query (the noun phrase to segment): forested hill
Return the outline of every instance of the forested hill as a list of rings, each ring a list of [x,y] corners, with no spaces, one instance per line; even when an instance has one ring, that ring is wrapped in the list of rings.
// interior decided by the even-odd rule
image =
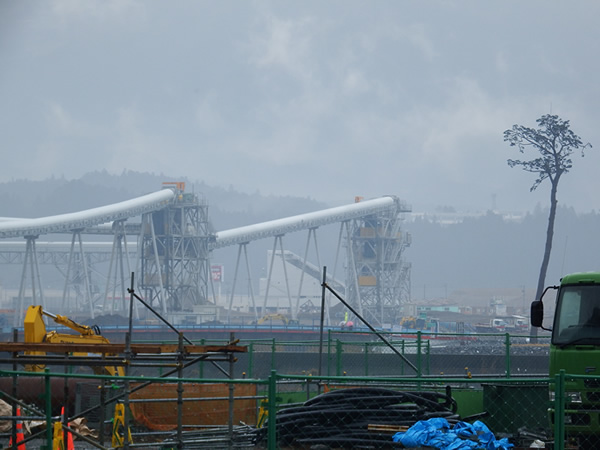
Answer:
[[[451,297],[457,292],[466,289],[532,289],[536,286],[544,245],[548,211],[542,207],[516,220],[507,220],[500,214],[490,212],[474,217],[465,217],[451,224],[444,223],[434,215],[417,214],[408,216],[404,228],[412,235],[412,245],[406,252],[406,260],[412,264],[412,294],[414,299],[422,299]],[[42,181],[17,180],[0,184],[0,217],[39,217],[77,211],[130,199],[160,189],[164,181],[187,181],[186,189],[205,197],[209,206],[209,216],[216,231],[341,205],[328,205],[310,198],[264,196],[257,192],[250,194],[237,191],[234,186],[227,188],[207,186],[203,183],[162,175],[145,174],[125,171],[120,175],[111,175],[105,172],[92,172],[77,180],[55,178]],[[597,212],[578,213],[565,206],[559,206],[555,231],[553,251],[546,284],[556,284],[562,274],[575,271],[599,270],[600,241],[597,236],[600,225],[600,216]],[[267,257],[261,254],[257,263],[263,265]],[[337,237],[334,232],[329,241],[335,241]],[[262,246],[270,249],[269,243]]]
[[[201,182],[193,182],[182,177],[177,177],[125,171],[120,175],[112,175],[104,171],[88,173],[80,179],[70,180],[62,178],[53,178],[41,181],[16,180],[0,184],[0,217],[40,217],[77,211],[119,202],[160,190],[163,182],[186,181],[186,191],[196,193],[207,200],[211,220],[216,229],[220,230],[311,211],[327,208],[325,204],[309,198],[274,196],[264,196],[257,192],[251,194],[240,192],[233,186],[226,188],[209,186]]]

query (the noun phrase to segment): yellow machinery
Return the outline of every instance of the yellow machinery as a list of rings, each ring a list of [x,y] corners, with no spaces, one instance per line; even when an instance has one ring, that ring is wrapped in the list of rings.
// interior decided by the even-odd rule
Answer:
[[[299,324],[298,320],[288,319],[285,315],[281,314],[267,314],[258,320],[256,323],[258,325],[270,320],[280,320],[282,321],[284,325],[290,325],[295,326],[299,325]]]
[[[399,323],[402,328],[411,329],[422,330],[428,328],[427,322],[425,318],[419,317],[409,316],[405,316],[401,318]]]
[[[121,403],[117,403],[115,406],[114,416],[112,430],[112,447],[117,448],[122,448],[127,435],[128,442],[133,444],[132,435],[129,428],[125,433],[125,406]]]
[[[80,324],[72,320],[65,316],[53,314],[43,310],[41,306],[29,306],[26,313],[24,321],[24,338],[25,342],[34,343],[69,343],[92,344],[110,344],[109,340],[100,334],[100,329],[96,326],[92,327]],[[51,317],[56,323],[67,327],[79,333],[79,335],[74,334],[60,333],[53,331],[47,332],[46,327],[43,320],[43,316]],[[118,366],[93,367],[94,372],[103,375],[109,375],[124,376],[124,371],[122,367]],[[45,365],[28,365],[24,368],[29,371],[40,372],[44,370]],[[35,351],[25,353],[31,355],[45,355],[45,352]],[[76,356],[84,356],[88,353],[72,353]]]

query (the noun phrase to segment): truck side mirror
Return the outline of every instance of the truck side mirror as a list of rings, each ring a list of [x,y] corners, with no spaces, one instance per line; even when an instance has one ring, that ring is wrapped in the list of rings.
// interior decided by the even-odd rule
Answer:
[[[536,300],[531,303],[530,314],[530,321],[532,326],[537,327],[542,327],[544,308],[542,300]]]

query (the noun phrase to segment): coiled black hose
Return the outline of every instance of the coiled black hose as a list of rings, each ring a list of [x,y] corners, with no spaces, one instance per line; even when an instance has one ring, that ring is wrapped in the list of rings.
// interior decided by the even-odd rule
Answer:
[[[335,390],[310,399],[300,406],[282,409],[277,413],[276,420],[278,446],[293,446],[306,447],[316,445],[340,448],[370,448],[374,449],[395,448],[402,448],[401,444],[392,442],[392,433],[369,431],[369,425],[410,426],[420,420],[427,420],[433,417],[442,417],[455,424],[461,418],[456,414],[457,408],[456,402],[452,397],[449,389],[444,393],[428,391],[397,391],[390,389],[389,388],[351,388]],[[257,444],[266,438],[266,426],[257,433]]]

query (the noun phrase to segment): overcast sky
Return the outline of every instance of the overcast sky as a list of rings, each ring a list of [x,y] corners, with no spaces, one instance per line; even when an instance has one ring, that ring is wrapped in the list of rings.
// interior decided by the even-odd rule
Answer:
[[[18,1],[0,0],[0,140],[2,147],[1,181],[62,176],[76,179],[88,171],[105,169],[119,175],[124,169],[183,177],[249,192],[310,197],[336,205],[351,203],[357,194],[369,198],[393,193],[412,205],[414,211],[427,211],[443,204],[467,211],[496,208],[503,211],[528,210],[549,204],[549,185],[547,181],[533,193],[528,192],[536,176],[506,165],[507,158],[520,158],[518,151],[503,141],[503,131],[515,124],[530,126],[543,114],[552,113],[570,121],[572,130],[595,147],[574,158],[574,167],[559,185],[559,201],[580,211],[600,210],[600,148],[599,105],[600,1],[534,1],[184,1],[90,0]]]

